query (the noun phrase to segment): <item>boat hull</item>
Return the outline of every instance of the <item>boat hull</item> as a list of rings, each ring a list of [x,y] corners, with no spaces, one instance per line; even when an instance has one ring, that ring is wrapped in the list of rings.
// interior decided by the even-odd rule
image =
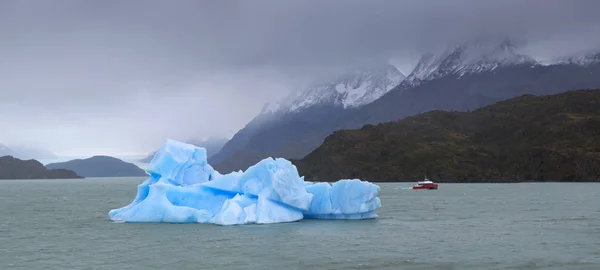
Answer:
[[[428,185],[417,186],[413,186],[412,189],[419,190],[436,190],[438,189],[438,185],[436,184],[426,184]]]

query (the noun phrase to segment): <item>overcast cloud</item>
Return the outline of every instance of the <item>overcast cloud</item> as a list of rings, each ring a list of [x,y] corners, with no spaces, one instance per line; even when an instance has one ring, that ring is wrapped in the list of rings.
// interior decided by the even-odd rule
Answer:
[[[208,1],[167,0],[123,1],[119,0],[75,1],[0,0],[0,142],[9,145],[26,144],[69,155],[144,153],[150,151],[168,137],[179,139],[225,134],[232,135],[258,113],[265,102],[279,99],[311,78],[362,59],[391,58],[406,75],[411,71],[421,53],[478,37],[509,37],[526,43],[524,50],[541,59],[600,48],[600,1],[592,0],[488,0],[413,0],[342,0],[320,1],[315,0],[261,1],[232,0]]]

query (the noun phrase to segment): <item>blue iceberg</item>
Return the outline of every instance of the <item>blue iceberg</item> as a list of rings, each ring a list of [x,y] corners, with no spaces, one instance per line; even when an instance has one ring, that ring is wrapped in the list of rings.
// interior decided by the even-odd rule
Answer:
[[[282,158],[266,158],[246,170],[222,175],[207,163],[207,154],[204,148],[168,139],[156,154],[146,170],[151,176],[138,186],[136,198],[127,206],[109,211],[108,216],[110,220],[120,222],[210,223],[221,225],[262,224],[299,221],[304,218],[323,219],[371,219],[377,217],[377,209],[382,206],[379,197],[380,187],[369,182],[357,180],[341,180],[332,184],[305,181],[291,162]]]

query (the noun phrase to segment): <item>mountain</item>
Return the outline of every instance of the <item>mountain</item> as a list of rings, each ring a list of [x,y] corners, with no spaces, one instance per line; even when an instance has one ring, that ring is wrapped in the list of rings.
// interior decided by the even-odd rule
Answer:
[[[497,46],[467,45],[456,47],[434,56],[424,55],[414,70],[400,85],[377,100],[348,115],[339,122],[337,129],[357,128],[367,124],[374,124],[396,120],[432,110],[453,110],[464,111],[476,109],[492,103],[526,94],[543,95],[554,94],[570,90],[583,89],[594,89],[600,87],[600,61],[593,60],[598,55],[591,55],[577,58],[579,61],[558,61],[550,65],[542,65],[531,58],[518,53],[515,47],[507,41]]]
[[[2,156],[0,159],[0,179],[62,179],[83,178],[72,171],[63,169],[46,169],[43,164],[35,160],[23,160],[15,158],[11,156]],[[0,150],[3,148],[0,145]]]
[[[301,173],[309,180],[324,181],[335,179],[359,178],[371,181],[420,181],[426,173],[431,180],[449,182],[504,182],[527,181],[591,181],[600,182],[600,107],[600,90],[580,90],[545,96],[525,95],[496,103],[470,112],[452,112],[436,110],[392,122],[375,125],[366,125],[360,129],[337,131],[327,137],[321,146],[302,159],[293,161]]]
[[[348,111],[356,110],[378,99],[400,83],[404,79],[404,75],[393,66],[387,63],[371,63],[356,66],[328,81],[313,84],[302,91],[295,92],[277,104],[268,104],[264,106],[262,112],[236,134],[223,148],[219,153],[208,159],[219,171],[229,171],[243,169],[267,156],[302,157],[320,145],[323,139],[329,134],[334,131],[335,123]]]
[[[559,65],[561,64],[582,66],[586,67],[591,65],[600,63],[600,53],[588,53],[584,54],[572,56],[559,58],[555,61],[554,65]]]
[[[47,164],[45,168],[52,169],[66,169],[74,171],[79,175],[86,177],[126,177],[147,176],[146,172],[135,165],[131,163],[128,163],[116,158],[107,156],[96,156],[86,159],[77,159],[65,162]]]
[[[326,137],[336,130],[360,128],[366,124],[376,124],[400,119],[433,110],[469,111],[503,100],[526,94],[541,95],[548,95],[576,89],[594,89],[600,87],[600,62],[597,54],[589,54],[563,59],[548,65],[541,64],[532,58],[519,52],[519,48],[508,40],[499,42],[470,42],[435,53],[423,55],[413,71],[393,89],[384,91],[385,93],[373,101],[359,106],[340,106],[339,98],[322,95],[320,99],[313,98],[313,92],[332,93],[334,91],[317,91],[311,88],[292,98],[293,102],[283,102],[284,106],[273,106],[273,110],[266,109],[235,136],[211,162],[218,170],[227,171],[242,169],[268,156],[276,156],[294,159],[299,159],[318,147]],[[311,106],[290,106],[290,104],[303,104],[304,98]]]
[[[518,53],[515,46],[509,40],[505,40],[497,46],[495,43],[483,42],[473,42],[450,48],[440,53],[434,54],[429,53],[424,55],[411,73],[401,87],[414,87],[424,82],[433,80],[452,75],[458,78],[469,75],[486,72],[491,72],[499,68],[522,66],[534,67],[540,65],[533,58]]]
[[[263,109],[263,113],[297,113],[312,107],[321,105],[344,108],[357,108],[370,103],[379,98],[396,86],[406,77],[392,65],[385,63],[369,63],[354,67],[342,74],[328,81],[315,83],[308,87],[303,91],[294,92],[278,104],[267,104]]]
[[[205,148],[207,151],[207,157],[209,158],[220,152],[223,147],[228,141],[228,139],[223,137],[211,137],[204,140],[196,140],[194,139],[186,141],[186,143],[195,145],[196,146]],[[146,157],[139,161],[145,163],[150,163],[156,153],[156,150]]]

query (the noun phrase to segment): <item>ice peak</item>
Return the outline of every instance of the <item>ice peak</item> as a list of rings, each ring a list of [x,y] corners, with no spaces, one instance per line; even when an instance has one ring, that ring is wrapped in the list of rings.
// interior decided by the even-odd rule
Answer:
[[[451,74],[462,76],[467,74],[491,71],[499,67],[505,66],[529,64],[536,65],[537,63],[533,58],[517,53],[516,48],[510,40],[506,39],[499,43],[479,42],[472,42],[457,46],[451,47],[435,54],[430,53],[423,55],[421,59],[411,74],[406,78],[405,82],[414,86],[423,81],[436,79]]]
[[[321,104],[330,104],[334,106],[340,106],[344,108],[351,108],[360,107],[372,102],[382,96],[396,86],[400,84],[405,77],[396,67],[387,63],[381,64],[377,64],[370,62],[355,66],[342,73],[330,80],[323,82],[314,83],[302,91],[297,91],[288,96],[279,104],[266,104],[263,108],[262,113],[272,112],[271,113],[282,111],[287,112],[296,112],[309,107]]]
[[[167,140],[154,156],[147,170],[150,175],[146,181],[137,186],[137,195],[130,204],[108,211],[108,219],[119,222],[211,223],[222,225],[260,224],[298,221],[305,218],[324,219],[370,219],[378,217],[377,211],[381,206],[381,201],[378,196],[381,188],[374,184],[356,179],[350,180],[342,179],[332,184],[307,182],[299,175],[296,167],[288,160],[281,158],[265,158],[244,171],[221,174],[208,164],[206,148],[173,140]]]

